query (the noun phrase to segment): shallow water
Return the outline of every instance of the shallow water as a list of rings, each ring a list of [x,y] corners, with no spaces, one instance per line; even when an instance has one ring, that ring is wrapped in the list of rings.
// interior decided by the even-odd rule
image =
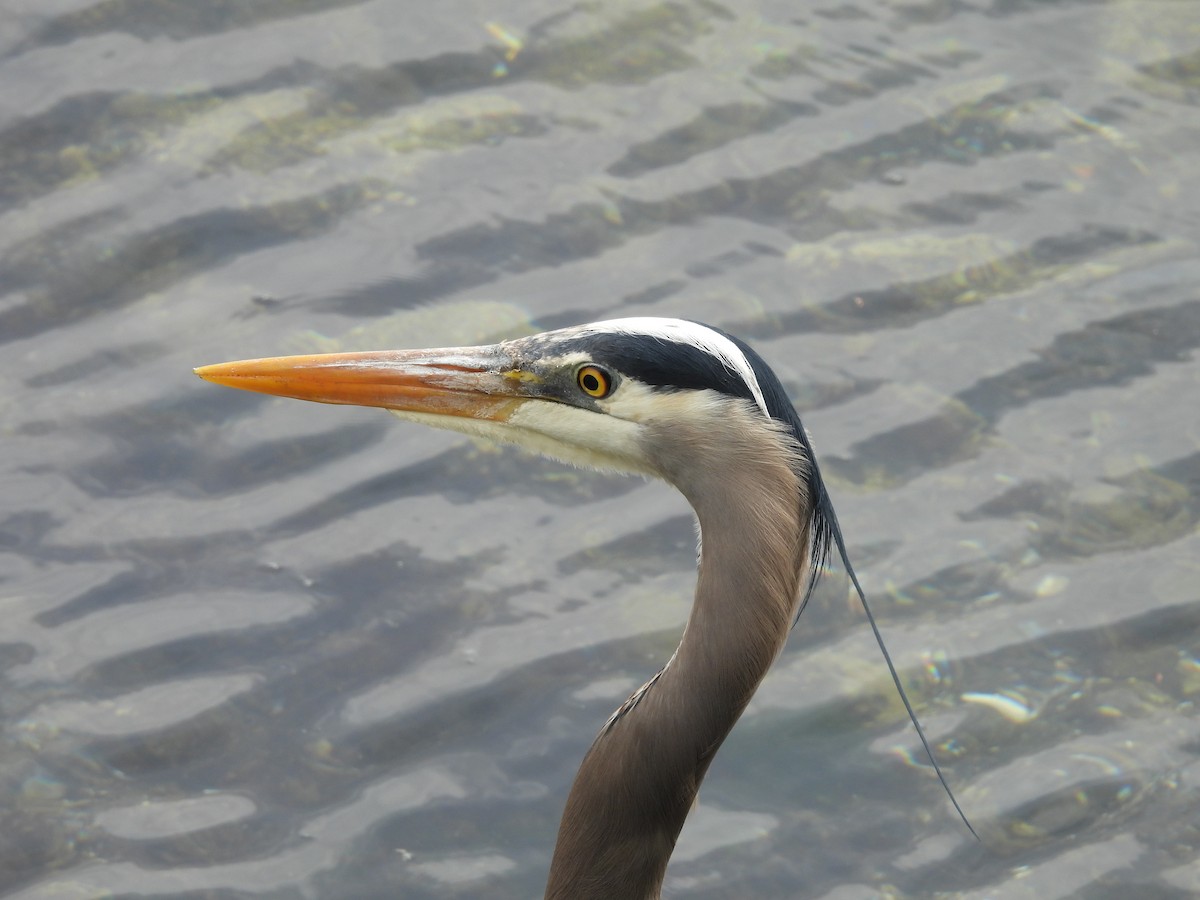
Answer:
[[[785,3],[419,4],[330,0],[236,4],[207,0],[4,0],[0,24],[0,489],[0,886],[4,897],[528,897],[540,894],[562,803],[579,758],[608,713],[670,655],[689,607],[693,528],[687,506],[665,486],[578,471],[395,422],[383,413],[263,398],[199,383],[192,366],[235,358],[323,350],[478,343],[593,319],[648,314],[704,319],[748,338],[778,371],[813,434],[858,569],[913,699],[982,842],[967,835],[926,766],[859,609],[831,578],[715,763],[668,872],[667,895],[679,898],[1179,898],[1200,892],[1197,693],[1200,689],[1200,365],[1200,16],[1193,0]]]

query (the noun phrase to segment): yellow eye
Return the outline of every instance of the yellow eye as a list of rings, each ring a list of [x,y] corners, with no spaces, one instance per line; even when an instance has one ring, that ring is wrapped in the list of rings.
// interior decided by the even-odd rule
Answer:
[[[594,398],[602,398],[608,395],[611,389],[611,376],[601,368],[593,365],[587,365],[580,368],[577,374],[577,382],[580,388],[588,395]]]

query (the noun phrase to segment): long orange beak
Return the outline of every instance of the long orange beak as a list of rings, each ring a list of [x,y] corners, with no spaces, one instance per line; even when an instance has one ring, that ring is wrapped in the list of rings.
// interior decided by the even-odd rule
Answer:
[[[512,360],[498,348],[487,346],[449,349],[382,351],[293,356],[230,362],[196,368],[194,373],[207,381],[244,390],[326,403],[381,407],[393,410],[505,421],[515,408],[532,396],[529,390],[537,380],[534,375],[514,368]]]

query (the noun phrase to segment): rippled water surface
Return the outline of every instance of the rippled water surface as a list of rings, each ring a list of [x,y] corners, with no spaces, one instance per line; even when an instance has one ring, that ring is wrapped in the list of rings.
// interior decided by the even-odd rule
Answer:
[[[607,714],[670,655],[690,605],[694,555],[691,513],[668,487],[580,471],[393,421],[386,413],[257,397],[198,382],[195,364],[308,351],[481,343],[591,319],[647,314],[705,319],[749,339],[778,371],[815,437],[849,544],[904,679],[982,843],[968,836],[924,762],[859,609],[831,579],[715,763],[667,875],[670,898],[1184,898],[1200,892],[1200,564],[1200,5],[1194,0],[1046,0],[436,4],[355,0],[0,0],[0,891],[5,897],[524,898],[540,895],[562,804],[579,759]]]

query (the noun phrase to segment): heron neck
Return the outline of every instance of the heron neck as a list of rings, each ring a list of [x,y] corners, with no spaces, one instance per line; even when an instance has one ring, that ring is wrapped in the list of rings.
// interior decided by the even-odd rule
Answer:
[[[581,900],[621,897],[636,900],[658,898],[669,857],[712,758],[748,703],[784,643],[794,617],[801,579],[806,573],[808,522],[801,483],[789,465],[749,464],[743,459],[733,465],[721,489],[689,496],[701,525],[703,546],[693,607],[676,653],[657,678],[630,698],[593,744],[581,766],[568,799],[555,849],[546,898]]]

